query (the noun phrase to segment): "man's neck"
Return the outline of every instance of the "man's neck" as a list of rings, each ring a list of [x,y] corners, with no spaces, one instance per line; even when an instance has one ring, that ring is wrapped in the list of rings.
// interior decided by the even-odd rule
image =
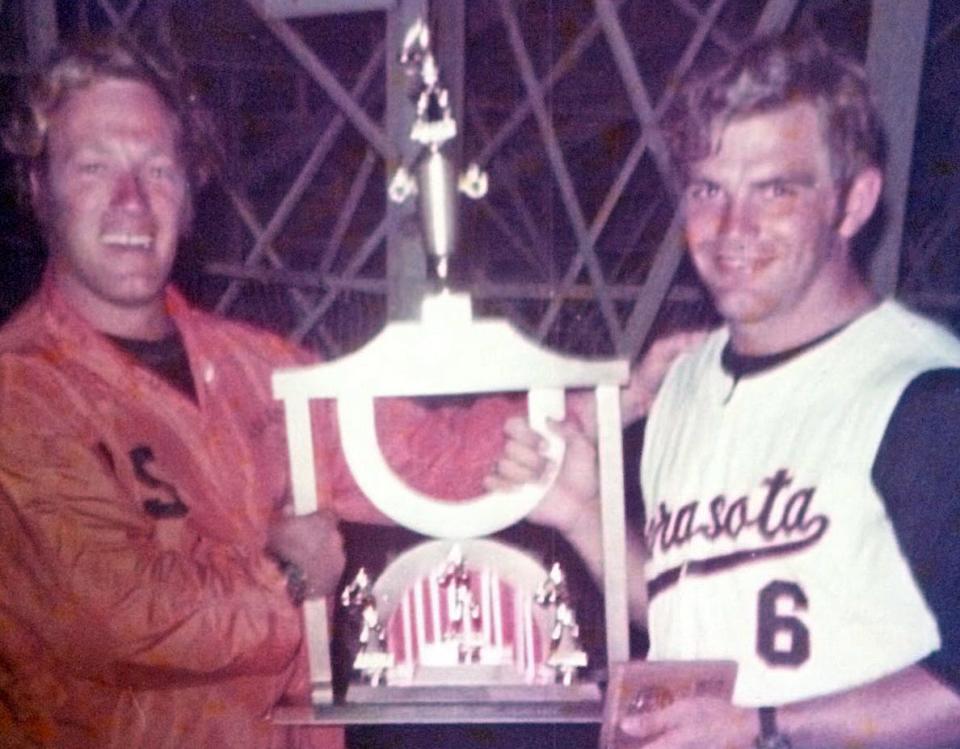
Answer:
[[[73,285],[58,282],[58,287],[70,306],[96,330],[107,335],[130,340],[155,341],[165,338],[175,330],[175,326],[167,311],[163,296],[139,305],[124,305],[112,303]]]
[[[737,354],[749,356],[764,356],[776,354],[802,346],[846,325],[876,306],[878,298],[864,283],[854,283],[846,286],[832,294],[825,294],[822,299],[808,306],[808,310],[793,314],[787,319],[766,320],[755,324],[730,322],[730,340],[732,348]]]

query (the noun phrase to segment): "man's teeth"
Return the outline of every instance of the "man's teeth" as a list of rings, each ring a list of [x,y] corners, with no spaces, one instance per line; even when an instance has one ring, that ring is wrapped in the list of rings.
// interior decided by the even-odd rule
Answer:
[[[137,247],[149,247],[152,242],[152,236],[144,234],[120,233],[110,233],[102,236],[102,241],[107,244],[112,244],[125,245]]]
[[[719,264],[724,267],[737,270],[745,269],[755,267],[761,263],[761,259],[757,257],[737,256],[721,256],[719,259]]]

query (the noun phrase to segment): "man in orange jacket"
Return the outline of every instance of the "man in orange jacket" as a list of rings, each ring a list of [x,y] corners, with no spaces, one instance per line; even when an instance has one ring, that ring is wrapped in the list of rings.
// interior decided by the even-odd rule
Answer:
[[[335,518],[378,519],[350,479],[339,452],[334,419],[321,405],[314,411],[320,493],[329,509],[300,518],[285,512],[288,482],[282,412],[269,391],[272,370],[308,362],[307,354],[264,332],[193,309],[168,282],[180,237],[190,229],[193,193],[202,180],[203,164],[191,108],[171,84],[118,45],[61,54],[37,80],[30,94],[29,113],[7,132],[7,146],[25,162],[32,200],[51,254],[42,287],[0,332],[0,709],[2,746],[111,747],[339,747],[344,742],[340,729],[281,729],[266,720],[271,707],[304,673],[298,597],[330,594],[343,568],[343,554]],[[481,492],[480,480],[501,446],[487,437],[514,407],[492,398],[469,410],[428,412],[409,402],[392,401],[379,413],[386,457],[413,485],[449,497]],[[297,595],[291,595],[287,571],[296,571]],[[433,455],[432,465],[418,465],[417,455]]]

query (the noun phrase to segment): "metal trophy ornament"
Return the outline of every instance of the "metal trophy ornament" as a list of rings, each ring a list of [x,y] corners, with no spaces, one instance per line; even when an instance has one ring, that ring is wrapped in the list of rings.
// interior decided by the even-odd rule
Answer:
[[[588,660],[580,645],[576,613],[559,565],[549,571],[526,551],[485,537],[523,520],[544,496],[551,480],[455,502],[428,496],[407,485],[386,462],[377,439],[374,411],[375,398],[524,392],[530,424],[548,438],[547,454],[555,466],[562,462],[564,443],[547,427],[548,419],[563,419],[566,389],[593,389],[596,401],[602,524],[606,650],[609,662],[629,659],[619,388],[630,376],[625,360],[588,361],[545,350],[502,320],[473,318],[470,297],[445,288],[449,261],[455,245],[454,171],[441,146],[456,134],[456,125],[432,55],[427,27],[419,20],[408,32],[402,62],[414,68],[420,80],[412,138],[425,147],[411,171],[399,168],[388,187],[391,199],[401,201],[419,196],[425,241],[443,288],[423,298],[420,320],[391,322],[365,347],[334,362],[274,372],[273,393],[284,404],[295,511],[302,515],[318,509],[310,401],[318,398],[334,400],[345,459],[354,479],[373,504],[393,521],[431,539],[404,551],[373,579],[363,570],[345,589],[340,600],[358,619],[352,679],[342,700],[333,704],[329,620],[323,598],[303,602],[312,689],[310,715],[287,716],[289,722],[348,723],[600,721],[600,688],[583,673]],[[459,179],[460,189],[477,198],[485,192],[485,176],[474,166]]]
[[[555,562],[552,566],[547,578],[540,586],[535,594],[535,601],[540,605],[548,608],[552,613],[552,627],[550,633],[550,654],[545,663],[555,669],[559,681],[568,686],[572,683],[576,672],[588,665],[587,654],[581,647],[576,612],[572,604],[572,599],[566,583],[566,578],[559,564]]]
[[[450,107],[448,91],[440,84],[439,71],[430,46],[429,30],[422,19],[418,19],[406,33],[400,61],[410,76],[420,80],[420,89],[416,97],[416,118],[410,133],[411,140],[423,146],[424,150],[415,162],[413,174],[403,166],[397,169],[388,188],[388,195],[395,203],[402,203],[414,195],[419,196],[422,229],[427,251],[435,263],[437,277],[443,282],[447,280],[449,259],[456,246],[456,196],[452,188],[454,169],[449,159],[442,151],[443,145],[457,135],[457,124]],[[458,191],[473,199],[479,199],[486,195],[489,177],[473,162],[457,180]]]
[[[341,604],[359,618],[360,628],[357,640],[359,648],[352,667],[374,686],[379,685],[390,667],[394,665],[393,655],[386,650],[386,637],[383,624],[378,614],[376,598],[371,590],[369,578],[364,568],[360,568],[354,580],[343,589],[341,596]]]

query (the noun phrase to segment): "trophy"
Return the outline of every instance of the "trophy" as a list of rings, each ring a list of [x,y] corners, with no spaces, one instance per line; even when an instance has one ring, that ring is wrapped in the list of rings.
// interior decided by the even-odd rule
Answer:
[[[386,722],[597,722],[602,717],[599,679],[586,674],[587,657],[580,645],[577,618],[562,569],[556,565],[550,570],[524,550],[487,537],[524,519],[548,491],[551,479],[454,503],[426,495],[407,485],[385,460],[376,435],[374,398],[519,392],[526,395],[528,420],[547,440],[547,456],[555,466],[562,462],[564,442],[547,427],[548,419],[563,419],[565,389],[593,389],[596,399],[603,552],[606,651],[609,662],[628,659],[625,543],[619,390],[629,377],[625,360],[589,361],[547,351],[502,320],[473,318],[470,296],[447,289],[448,261],[454,247],[455,205],[452,168],[441,147],[457,130],[431,54],[426,26],[419,21],[408,33],[404,61],[418,70],[421,82],[412,137],[425,147],[411,171],[399,168],[390,183],[390,199],[400,201],[419,195],[425,241],[442,288],[424,297],[419,320],[392,321],[365,347],[336,361],[274,372],[273,393],[284,405],[295,511],[303,515],[318,508],[310,402],[316,398],[334,400],[344,456],[356,483],[375,506],[391,520],[428,538],[401,553],[373,578],[364,570],[345,588],[340,601],[360,620],[352,677],[345,694],[334,699],[329,652],[330,636],[326,600],[309,598],[303,606],[312,691],[309,711],[275,711],[274,719],[284,722],[343,723]],[[483,193],[485,177],[474,167],[460,179],[460,190],[477,197]]]

